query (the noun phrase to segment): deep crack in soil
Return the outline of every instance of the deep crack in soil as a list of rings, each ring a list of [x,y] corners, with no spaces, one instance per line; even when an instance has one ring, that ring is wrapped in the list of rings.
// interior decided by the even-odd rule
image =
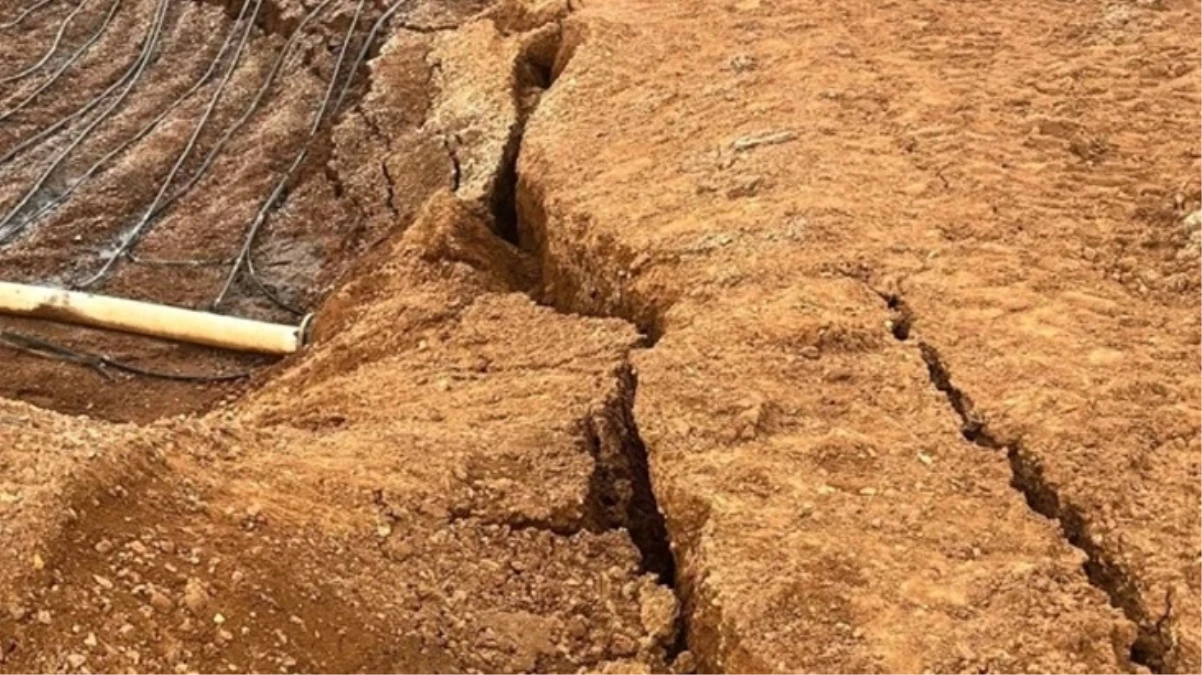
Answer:
[[[1021,493],[1032,510],[1058,523],[1065,540],[1085,554],[1087,558],[1082,567],[1091,584],[1105,592],[1113,606],[1120,609],[1138,628],[1139,634],[1130,651],[1130,661],[1158,673],[1165,672],[1165,656],[1172,638],[1165,631],[1164,622],[1172,608],[1171,596],[1166,599],[1167,610],[1164,616],[1151,618],[1145,610],[1135,583],[1126,572],[1090,535],[1090,530],[1079,508],[1065,501],[1045,476],[1037,460],[1024,450],[1021,438],[1002,442],[992,434],[985,419],[975,407],[971,398],[954,384],[952,376],[934,346],[919,339],[916,345],[927,367],[932,385],[943,394],[961,422],[961,432],[966,440],[987,451],[1004,453],[1012,471],[1011,486]],[[891,332],[898,341],[908,341],[916,319],[900,296],[882,294],[894,317],[890,323]]]
[[[477,635],[472,630],[448,643],[403,642],[383,652],[374,645],[391,622],[408,626],[415,619],[399,619],[384,574],[368,571],[375,564],[365,557],[356,533],[349,537],[337,525],[333,531],[317,526],[314,534],[305,537],[313,548],[279,555],[297,541],[288,531],[298,526],[287,513],[305,513],[296,503],[279,511],[258,501],[224,510],[232,520],[210,513],[206,507],[192,508],[191,503],[242,501],[240,489],[211,475],[205,431],[189,440],[177,431],[169,435],[182,443],[181,452],[168,452],[165,469],[152,468],[162,457],[151,460],[151,468],[135,470],[130,458],[114,459],[116,491],[102,498],[87,498],[90,480],[67,482],[86,496],[73,498],[70,518],[16,521],[52,538],[46,545],[36,535],[22,540],[39,562],[32,573],[14,567],[15,592],[5,597],[11,611],[0,627],[16,636],[2,662],[16,668],[42,669],[63,659],[74,668],[77,660],[90,658],[62,651],[69,638],[58,631],[66,614],[88,627],[87,645],[110,644],[114,630],[122,636],[165,635],[167,651],[138,637],[136,650],[89,656],[102,669],[107,658],[131,658],[134,667],[168,668],[198,661],[208,670],[218,665],[217,653],[243,669],[435,669],[574,670],[599,668],[606,661],[622,662],[625,658],[648,664],[620,668],[662,668],[683,650],[676,602],[669,593],[645,585],[645,577],[670,587],[674,581],[674,562],[660,514],[648,479],[646,449],[638,435],[632,413],[637,378],[625,356],[630,348],[646,342],[636,335],[615,357],[618,360],[592,377],[611,391],[582,410],[578,402],[567,427],[558,420],[551,434],[557,438],[568,429],[567,439],[553,441],[545,469],[520,457],[502,458],[527,440],[501,441],[510,448],[499,457],[483,454],[454,470],[455,481],[481,482],[445,506],[446,516],[423,525],[413,522],[413,504],[421,500],[410,492],[374,487],[365,493],[371,498],[346,504],[345,513],[370,512],[377,521],[368,547],[384,564],[414,560],[413,532],[433,525],[437,536],[503,536],[505,551],[486,546],[468,554],[487,566],[499,561],[519,575],[532,568],[530,561],[505,563],[507,549],[529,545],[550,547],[538,555],[543,559],[538,565],[563,566],[562,572],[534,572],[540,589],[516,594],[502,601],[520,606],[524,598],[536,604],[514,614],[497,614],[513,617]],[[360,91],[350,104],[357,114],[322,132],[302,172],[297,189],[309,188],[323,177],[334,200],[366,204],[366,185],[345,152],[363,150],[354,125],[365,124],[365,137],[384,147],[381,159],[370,163],[377,187],[383,178],[384,198],[378,204],[393,231],[375,235],[379,242],[401,238],[401,232],[418,218],[411,204],[428,202],[429,193],[405,194],[399,203],[401,185],[412,186],[414,167],[395,162],[410,150],[402,143],[393,151],[397,120],[422,134],[426,117],[389,117],[391,111],[377,104],[368,111],[365,97],[394,95],[386,91]],[[495,209],[489,225],[517,241],[514,167],[522,139],[522,128],[538,97],[551,84],[549,66],[530,66],[524,55],[502,64],[515,84],[510,94],[517,121],[491,158],[494,177],[481,197],[463,202]],[[530,290],[528,274],[499,268],[472,248],[495,252],[509,246],[498,236],[496,241],[455,239],[465,232],[447,232],[447,245],[467,247],[462,252],[479,263],[478,274],[509,280],[490,292],[501,293]],[[506,507],[483,496],[529,476],[506,465],[507,461],[535,472],[550,471],[561,483],[529,505],[521,502]],[[586,592],[593,583],[591,574],[613,577],[594,592],[609,608],[587,618],[568,616],[587,607],[579,599],[542,607],[559,591],[550,591],[555,586],[569,590],[578,586],[572,575],[584,580]],[[338,583],[314,585],[307,569],[337,564],[342,574],[366,574],[385,584],[365,583],[348,596]],[[288,620],[303,628],[314,628],[312,637],[276,628],[278,639],[268,648],[254,637],[291,605],[298,608]],[[208,571],[176,578],[176,563],[154,561],[161,556],[171,561],[177,552],[198,561],[213,556]],[[416,269],[456,264],[457,254],[436,247],[417,257]],[[356,430],[357,421],[353,416],[323,415],[323,422],[311,429]],[[287,18],[276,6],[260,28],[269,33],[289,34]],[[98,588],[100,595],[111,596],[97,616],[87,599],[90,575],[103,580]],[[453,36],[451,31],[401,31],[418,35],[420,49],[430,50],[430,40]],[[554,325],[588,327],[595,320],[556,314]],[[512,632],[520,622],[543,612],[552,623]],[[546,42],[547,30],[522,47],[553,52],[558,44]],[[53,574],[67,596],[48,594],[40,573]],[[375,593],[373,602],[385,604],[376,619],[364,614],[359,605]],[[328,562],[343,551],[356,551],[358,563],[368,568]],[[214,566],[232,560],[237,571],[232,583],[216,574]],[[210,419],[219,427],[231,420],[235,410],[254,409],[244,402]],[[234,541],[261,533],[263,543],[247,553]],[[205,627],[206,613],[220,597],[221,608],[209,625],[216,624],[214,639]],[[432,556],[453,561],[456,553],[420,553],[416,564],[429,564]],[[234,461],[245,451],[241,446],[217,451],[224,461]],[[299,609],[310,601],[333,596],[325,610]],[[363,637],[350,644],[337,637],[337,644],[330,643],[328,636],[341,636],[349,629]],[[142,512],[131,512],[131,500],[159,514],[157,524]],[[480,169],[481,164],[461,168],[457,159],[451,162],[458,189],[458,174]],[[308,360],[322,362],[322,341],[332,337],[328,329]],[[584,461],[592,466],[581,474],[556,475]],[[306,61],[300,70],[320,82],[320,69]],[[605,333],[615,335],[628,333],[618,322],[605,323]],[[441,635],[446,631],[427,617],[415,620]],[[313,474],[322,483],[321,471],[310,460],[300,472]],[[488,607],[488,593],[472,593],[470,602]],[[155,418],[171,411],[160,404],[144,413]],[[290,202],[279,201],[271,206],[285,216],[290,212]],[[528,266],[512,250],[500,259],[511,259],[518,267]],[[492,648],[500,642],[510,656],[497,659]],[[311,198],[300,192],[300,210],[311,209]],[[485,640],[467,651],[456,640]],[[122,568],[110,567],[109,556],[116,550]],[[178,611],[189,617],[176,627],[171,616]],[[121,543],[126,533],[139,530],[143,533],[132,541]],[[260,601],[268,603],[266,613],[258,617],[254,608]],[[72,548],[87,547],[88,556],[71,556]],[[291,559],[286,568],[277,569],[269,561]],[[517,29],[505,37],[520,41],[526,33]],[[470,608],[452,611],[452,616],[472,616]],[[477,157],[490,151],[465,144]],[[142,611],[145,621],[128,618],[136,609]],[[434,136],[459,138],[459,134],[434,131]],[[439,216],[428,211],[423,222],[434,222]],[[360,276],[375,270],[370,264],[359,268]],[[453,583],[445,570],[436,574],[448,584]],[[303,448],[312,441],[298,439],[293,447]],[[437,652],[462,665],[449,666]],[[131,580],[133,597],[122,595]],[[579,503],[572,505],[571,493],[578,490]],[[291,586],[304,589],[301,595],[286,590]],[[269,472],[263,479],[276,480],[280,474]],[[566,640],[552,649],[547,640]],[[366,361],[344,373],[367,368]],[[593,551],[579,558],[581,546]],[[457,593],[450,604],[464,602]],[[127,406],[116,417],[130,415]],[[399,50],[410,49],[402,38]],[[287,366],[276,370],[284,374],[291,372]],[[379,470],[386,483],[389,471]],[[29,505],[39,502],[26,494]],[[263,556],[262,548],[277,552]],[[475,573],[487,582],[489,574]],[[548,587],[544,576],[555,578]],[[206,532],[197,539],[196,528]]]
[[[360,6],[370,27],[391,3],[329,0],[264,100],[179,205],[162,215],[139,253],[115,267],[111,292],[197,307],[214,297],[249,222],[256,274],[239,275],[229,311],[285,322],[289,305],[319,306],[310,351],[276,364],[35,321],[0,321],[81,348],[73,364],[15,355],[0,396],[139,425],[114,425],[0,401],[0,529],[11,543],[0,559],[0,670],[653,672],[734,671],[986,672],[1188,670],[1195,661],[1197,563],[1179,482],[1148,496],[1150,478],[1197,473],[1196,430],[1175,417],[1195,391],[1163,374],[1198,348],[1173,322],[1197,260],[1181,253],[1198,190],[1184,183],[1167,211],[1141,205],[1137,221],[1176,233],[1108,229],[1119,207],[1157,192],[1184,153],[1146,143],[1152,117],[1192,131],[1164,101],[1198,98],[1167,23],[1197,16],[1177,8],[1056,8],[1063,25],[1032,31],[1042,6],[982,8],[926,2],[865,8],[740,0],[721,7],[625,0],[582,9],[562,0],[453,0],[407,4],[378,35],[350,25]],[[172,5],[153,67],[107,126],[21,209],[52,207],[0,254],[0,265],[22,280],[68,282],[86,271],[149,202],[209,99],[215,122],[193,136],[202,157],[257,89],[282,47],[321,3],[266,0],[224,97],[200,73],[234,61],[217,45],[256,0],[203,0]],[[0,131],[1,152],[112,82],[158,7],[153,0],[128,0],[54,97],[31,98]],[[85,348],[146,368],[256,369],[252,382],[191,388],[112,376]],[[0,206],[7,210],[82,122],[72,122],[0,169]],[[1132,476],[1129,501],[1094,498],[1128,486],[1068,481],[1112,428]],[[25,62],[63,23],[62,9],[29,13],[27,29],[0,48],[0,76]],[[335,67],[348,54],[360,76],[326,122],[313,105],[338,90]],[[1115,130],[1088,114],[1133,100],[1131,129]],[[1135,363],[1154,374],[1116,383],[1108,371]],[[1026,378],[1029,389],[994,388],[994,380]],[[15,80],[4,101],[26,96],[32,84]],[[1152,99],[1129,87],[1133,80],[1162,87]],[[1126,76],[1095,79],[1108,58]],[[184,177],[208,165],[195,157],[179,163]],[[116,161],[94,174],[87,166],[108,151]],[[1129,296],[1093,279],[1103,268]]]
[[[603,529],[625,527],[640,553],[642,569],[655,575],[665,587],[676,588],[676,563],[663,517],[650,478],[646,446],[640,436],[633,411],[639,381],[633,367],[627,362],[618,373],[618,400],[607,403],[603,412],[587,421],[590,452],[595,461],[589,496]],[[487,201],[495,233],[503,240],[538,259],[523,223],[518,199],[520,181],[517,168],[527,124],[537,109],[540,99],[553,87],[556,78],[568,65],[575,45],[564,46],[562,18],[535,32],[535,37],[527,42],[513,64],[514,102],[518,113],[501,152],[501,161]],[[675,639],[665,657],[669,663],[688,650],[686,616],[682,611]],[[624,320],[637,328],[642,339],[639,348],[652,348],[659,334],[653,336],[630,317],[616,312],[592,315]],[[565,314],[572,310],[556,307],[541,296],[547,282],[542,279],[525,291],[534,300]],[[455,170],[454,188],[458,188],[459,164],[452,149],[448,148]],[[541,278],[544,270],[536,266],[535,279]],[[680,607],[686,607],[685,598],[679,597]]]

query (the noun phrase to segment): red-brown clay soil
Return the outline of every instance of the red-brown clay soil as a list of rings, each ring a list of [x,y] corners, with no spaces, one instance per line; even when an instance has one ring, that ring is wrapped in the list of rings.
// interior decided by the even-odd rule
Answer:
[[[3,347],[0,408],[0,671],[1197,672],[1202,666],[1202,460],[1199,7],[1188,2],[817,3],[794,0],[495,0],[423,0],[394,11],[378,0],[263,0],[225,88],[223,42],[248,26],[240,0],[167,2],[157,54],[126,100],[56,166],[89,119],[72,120],[0,165],[0,225],[0,279],[80,286],[149,206],[212,100],[212,113],[169,188],[196,180],[92,290],[208,309],[261,206],[268,216],[250,251],[265,292],[244,269],[218,311],[285,323],[316,312],[311,347],[281,362],[36,321],[0,320],[0,328],[164,373],[246,374],[245,379],[201,383],[143,377]],[[47,64],[9,82],[47,51],[76,1],[54,0],[7,29],[19,7],[0,9],[0,154],[120,81],[162,5],[148,0],[107,1],[85,1]],[[295,177],[274,203],[268,197],[304,142],[349,35],[344,71],[364,52],[341,106],[320,124]],[[262,85],[295,33],[274,85]],[[22,104],[64,62],[63,77]],[[77,64],[68,56],[104,24]]]

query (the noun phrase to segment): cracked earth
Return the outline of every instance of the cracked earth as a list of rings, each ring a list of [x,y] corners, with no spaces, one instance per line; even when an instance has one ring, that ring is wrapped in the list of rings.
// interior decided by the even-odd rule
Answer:
[[[314,312],[312,344],[280,362],[31,319],[0,317],[0,336],[28,336],[160,374],[206,376],[204,381],[146,377],[84,358],[52,358],[15,338],[0,343],[0,672],[1197,672],[1202,666],[1202,459],[1199,6],[1182,1],[819,4],[802,0],[409,0],[32,0],[0,6],[0,280],[62,286],[285,323]]]

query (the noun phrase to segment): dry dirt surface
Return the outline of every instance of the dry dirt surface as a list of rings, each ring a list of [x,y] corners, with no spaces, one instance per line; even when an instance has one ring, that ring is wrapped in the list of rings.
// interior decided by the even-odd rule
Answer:
[[[0,318],[0,672],[1198,672],[1202,667],[1202,389],[1199,5],[1179,0],[822,3],[798,0],[26,0],[0,5],[0,280],[65,286],[281,322],[315,312],[312,345],[282,362],[31,320]]]

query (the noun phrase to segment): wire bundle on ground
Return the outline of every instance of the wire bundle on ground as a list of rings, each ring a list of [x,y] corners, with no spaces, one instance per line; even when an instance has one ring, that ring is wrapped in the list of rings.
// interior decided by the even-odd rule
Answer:
[[[135,256],[135,249],[168,210],[194,189],[238,132],[265,104],[288,60],[315,19],[335,1],[322,0],[305,14],[278,52],[253,97],[211,143],[198,163],[201,136],[209,126],[246,52],[264,0],[245,0],[216,54],[193,84],[133,133],[125,136],[76,176],[60,178],[69,158],[121,109],[155,63],[162,44],[170,0],[155,0],[154,11],[130,61],[115,79],[67,113],[43,125],[0,152],[0,168],[58,135],[54,151],[26,188],[0,216],[0,247],[11,243],[44,216],[60,206],[139,143],[207,85],[213,87],[208,99],[166,172],[157,179],[153,199],[139,209],[140,215],[117,235],[114,244],[103,252],[100,266],[74,285],[85,289],[105,282],[121,260],[157,265],[191,266],[228,265],[227,273],[210,306],[222,306],[242,272],[264,297],[283,309],[300,315],[304,312],[282,298],[261,276],[254,264],[253,251],[256,240],[274,213],[284,204],[319,134],[336,119],[381,30],[404,2],[395,0],[380,14],[360,42],[355,39],[369,0],[357,0],[320,100],[315,107],[304,136],[291,159],[244,228],[240,244],[232,258],[208,255],[191,260],[165,260]],[[53,87],[97,43],[118,12],[124,0],[111,0],[103,16],[81,43],[59,58],[46,76],[16,102],[0,110],[0,123],[27,110]],[[8,347],[101,368],[107,367],[150,376],[163,376],[114,361],[107,356],[72,349],[18,333],[0,332],[0,342]],[[0,75],[0,84],[20,80],[42,70],[60,49],[69,25],[91,0],[79,0],[57,26],[52,43],[34,62],[12,74]],[[23,9],[14,19],[0,25],[0,29],[13,27],[51,1],[42,0]],[[207,376],[182,376],[175,379],[214,379]],[[184,171],[189,164],[196,164],[194,171]]]

